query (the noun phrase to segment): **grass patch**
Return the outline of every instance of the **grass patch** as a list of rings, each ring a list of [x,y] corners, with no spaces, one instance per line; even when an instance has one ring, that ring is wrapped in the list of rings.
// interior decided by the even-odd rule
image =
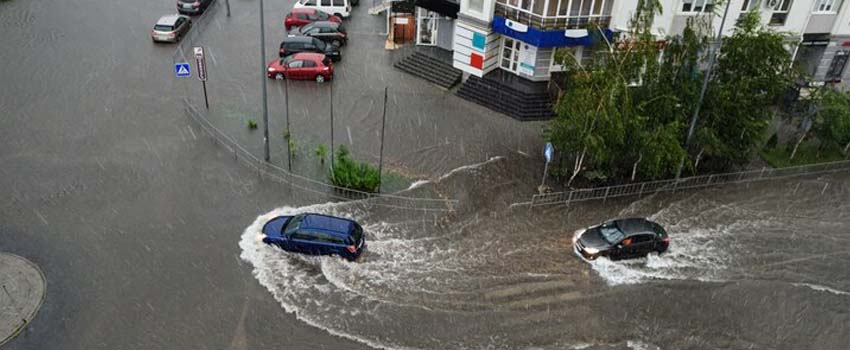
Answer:
[[[776,168],[780,168],[830,162],[841,161],[846,159],[838,148],[832,147],[823,150],[819,150],[817,145],[810,143],[805,143],[800,146],[794,159],[790,159],[790,155],[793,149],[793,144],[789,147],[780,146],[773,149],[767,149],[760,152],[761,157],[772,166]]]
[[[349,152],[346,147],[340,146],[336,153],[336,159],[329,175],[332,183],[336,186],[345,188],[374,193],[378,191],[380,182],[378,171],[376,168],[368,164],[351,159]]]

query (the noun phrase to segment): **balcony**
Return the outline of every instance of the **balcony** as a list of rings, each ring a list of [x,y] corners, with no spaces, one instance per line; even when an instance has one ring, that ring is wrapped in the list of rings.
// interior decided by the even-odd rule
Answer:
[[[526,0],[498,0],[495,9],[495,16],[499,16],[510,20],[519,23],[545,31],[575,29],[586,29],[589,24],[597,25],[604,29],[610,25],[613,0],[587,0],[583,2],[576,0]],[[550,11],[543,11],[546,7]]]

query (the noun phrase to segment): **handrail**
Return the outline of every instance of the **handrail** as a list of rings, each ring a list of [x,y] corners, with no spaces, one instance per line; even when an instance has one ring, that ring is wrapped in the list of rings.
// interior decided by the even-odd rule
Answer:
[[[589,23],[595,23],[602,27],[609,27],[611,19],[611,14],[587,15],[548,15],[540,14],[505,3],[497,1],[496,5],[495,14],[517,22],[529,25],[539,29],[550,30],[579,29],[585,29]]]

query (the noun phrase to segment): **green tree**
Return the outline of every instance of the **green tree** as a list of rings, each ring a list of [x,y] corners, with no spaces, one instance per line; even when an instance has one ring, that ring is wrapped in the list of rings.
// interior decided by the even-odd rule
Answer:
[[[693,169],[697,170],[701,159],[706,158],[721,167],[742,165],[748,162],[758,147],[773,115],[772,108],[792,81],[791,57],[784,45],[784,35],[761,26],[759,13],[751,10],[737,21],[732,35],[724,38],[722,47],[706,96],[696,133]]]
[[[682,97],[694,93],[694,72],[698,66],[700,40],[695,31],[689,29],[686,40],[677,40],[668,45],[669,55],[662,56],[663,46],[650,31],[654,17],[662,9],[656,0],[640,0],[631,24],[631,31],[615,44],[616,48],[598,47],[594,64],[584,67],[566,51],[560,51],[556,56],[567,68],[568,88],[556,108],[557,116],[548,129],[546,136],[566,157],[566,161],[559,165],[571,174],[568,185],[584,170],[591,170],[597,177],[628,179],[663,177],[672,173],[676,165],[686,154],[680,143],[687,107],[681,103]]]

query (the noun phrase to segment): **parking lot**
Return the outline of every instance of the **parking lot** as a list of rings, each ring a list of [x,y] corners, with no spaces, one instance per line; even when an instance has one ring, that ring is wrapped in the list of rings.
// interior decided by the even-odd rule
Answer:
[[[325,100],[333,86],[337,144],[348,144],[359,159],[376,161],[384,85],[390,90],[386,152],[389,168],[413,180],[428,179],[420,188],[461,200],[457,209],[448,215],[382,208],[362,203],[325,204],[329,199],[260,178],[202,132],[182,111],[184,97],[198,107],[204,102],[198,80],[173,78],[174,45],[152,44],[148,33],[158,17],[174,11],[174,1],[138,2],[131,7],[117,1],[40,2],[0,1],[0,29],[4,30],[0,75],[0,248],[39,264],[47,280],[47,297],[32,323],[3,349],[405,349],[717,349],[843,349],[850,340],[850,282],[848,242],[850,238],[848,174],[836,174],[553,208],[537,212],[508,210],[509,203],[526,200],[540,179],[539,146],[541,123],[519,123],[462,100],[434,86],[388,67],[395,56],[383,50],[384,18],[366,15],[368,3],[361,4],[346,24],[352,37],[333,83],[293,82],[289,86],[292,133],[303,151],[292,166],[298,174],[322,174],[310,152],[319,143],[329,144]],[[247,130],[245,118],[259,118],[260,78],[255,0],[231,0],[232,15],[227,18],[221,1],[210,9],[193,41],[209,49],[210,120],[259,155],[262,147],[260,132]],[[370,249],[360,262],[298,256],[258,245],[254,238],[258,224],[273,213],[318,212],[357,218],[365,227]],[[617,216],[646,216],[667,226],[673,239],[669,254],[631,262],[597,261],[589,265],[571,254],[572,231]],[[269,79],[272,162],[285,166],[283,84]],[[266,1],[267,61],[275,57],[289,1]]]

